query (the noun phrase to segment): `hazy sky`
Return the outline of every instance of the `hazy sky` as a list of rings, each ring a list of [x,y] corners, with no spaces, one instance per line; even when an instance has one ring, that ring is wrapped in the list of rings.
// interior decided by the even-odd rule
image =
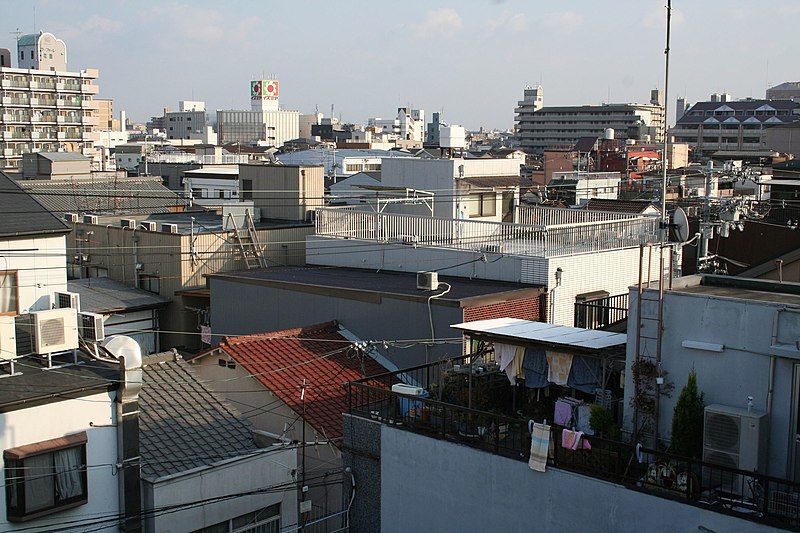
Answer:
[[[0,47],[16,48],[12,32],[34,30],[34,4],[36,29],[52,32],[67,41],[69,69],[99,68],[101,96],[115,99],[115,109],[125,109],[134,120],[142,121],[182,99],[206,100],[207,108],[249,108],[249,80],[273,73],[281,80],[281,105],[308,113],[318,107],[327,115],[333,102],[344,121],[364,121],[371,116],[392,117],[398,106],[410,104],[430,112],[444,109],[445,120],[470,127],[509,128],[513,121],[513,109],[526,83],[542,83],[546,105],[598,103],[609,101],[649,101],[649,89],[663,86],[664,0],[465,0],[449,2],[415,1],[253,1],[47,0],[0,0]],[[708,98],[709,93],[727,91],[735,97],[764,96],[765,84],[800,79],[800,31],[800,0],[737,1],[727,0],[674,0],[670,105],[674,110],[674,96],[685,95],[692,101]]]

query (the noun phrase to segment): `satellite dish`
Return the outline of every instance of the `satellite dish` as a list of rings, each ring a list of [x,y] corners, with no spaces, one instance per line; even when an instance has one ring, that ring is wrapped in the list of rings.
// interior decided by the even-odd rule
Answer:
[[[689,221],[685,211],[679,207],[674,212],[672,218],[672,224],[675,229],[676,237],[679,242],[687,242],[689,235]]]

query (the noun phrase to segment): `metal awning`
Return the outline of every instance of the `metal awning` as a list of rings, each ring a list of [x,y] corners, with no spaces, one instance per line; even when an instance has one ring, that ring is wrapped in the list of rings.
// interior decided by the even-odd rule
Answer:
[[[582,350],[603,350],[624,347],[627,341],[627,334],[557,325],[512,318],[500,318],[455,324],[450,327],[463,331],[469,335],[473,335],[503,340],[510,343],[517,341],[523,343],[541,343],[558,346],[569,347]]]

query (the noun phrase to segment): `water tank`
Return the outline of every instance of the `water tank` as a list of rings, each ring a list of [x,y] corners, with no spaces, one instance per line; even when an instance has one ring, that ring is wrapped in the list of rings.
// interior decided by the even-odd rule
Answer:
[[[440,128],[440,147],[445,148],[452,148],[461,149],[465,148],[465,141],[466,135],[464,126],[452,125]]]
[[[613,140],[615,132],[613,128],[606,128],[604,131],[604,139],[609,140]]]

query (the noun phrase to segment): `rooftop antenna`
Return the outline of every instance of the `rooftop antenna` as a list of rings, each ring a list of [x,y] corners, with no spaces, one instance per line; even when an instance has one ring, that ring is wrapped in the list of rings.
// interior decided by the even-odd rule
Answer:
[[[671,17],[671,0],[667,0],[666,13],[666,35],[665,58],[664,108],[663,131],[662,175],[661,202],[661,215],[662,237],[666,243],[668,232],[667,233],[668,216],[666,209],[667,175],[668,140],[667,117],[668,108],[669,70],[670,37]]]
[[[18,45],[19,37],[21,36],[23,32],[22,33],[18,27],[15,31],[10,32],[10,34],[15,36],[15,39]]]
[[[36,31],[36,6],[34,3],[33,8],[33,32],[35,35]]]

